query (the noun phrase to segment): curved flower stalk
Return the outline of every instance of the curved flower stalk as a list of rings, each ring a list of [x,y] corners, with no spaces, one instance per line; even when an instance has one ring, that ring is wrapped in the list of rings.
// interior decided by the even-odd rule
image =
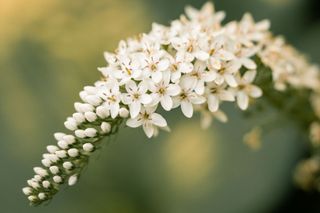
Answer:
[[[200,11],[191,7],[186,7],[186,14],[173,21],[169,27],[153,23],[151,32],[120,42],[115,52],[104,54],[107,65],[98,69],[103,77],[92,86],[86,86],[80,93],[81,102],[75,103],[75,113],[68,117],[64,124],[69,133],[55,133],[56,145],[47,146],[47,153],[43,154],[42,167],[34,167],[36,175],[28,181],[28,186],[22,189],[32,205],[37,205],[52,198],[59,190],[62,184],[75,185],[83,168],[87,165],[90,156],[100,145],[102,139],[118,132],[121,123],[133,128],[142,127],[147,137],[156,136],[160,130],[170,130],[164,116],[156,112],[160,108],[169,111],[179,107],[185,117],[190,118],[196,112],[201,112],[202,118],[201,125],[205,128],[209,126],[213,117],[225,123],[229,119],[219,106],[224,102],[232,102],[242,110],[246,110],[261,96],[278,109],[283,111],[306,129],[311,125],[311,145],[318,147],[320,143],[320,94],[320,80],[318,67],[310,65],[308,61],[280,37],[275,37],[268,31],[270,23],[266,20],[255,23],[250,14],[245,14],[239,22],[234,21],[223,25],[224,12],[215,12],[213,4],[207,2]],[[311,110],[303,111],[301,104]],[[308,179],[317,179],[316,175]],[[287,104],[289,99],[293,104]]]

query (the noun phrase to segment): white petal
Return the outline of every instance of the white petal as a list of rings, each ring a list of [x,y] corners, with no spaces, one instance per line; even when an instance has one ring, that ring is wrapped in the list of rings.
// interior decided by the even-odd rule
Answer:
[[[208,59],[209,58],[209,54],[203,51],[196,51],[198,52],[194,53],[194,56],[198,59],[202,61],[204,61]]]
[[[220,60],[216,59],[215,57],[211,57],[210,59],[210,63],[213,68],[218,70],[221,69],[221,64]]]
[[[151,113],[151,119],[153,124],[160,127],[164,127],[167,126],[167,122],[166,121],[161,115],[157,113],[153,113],[152,115]]]
[[[167,111],[171,110],[173,105],[173,103],[172,98],[168,95],[164,95],[161,100],[161,106]]]
[[[136,101],[134,101],[134,103],[133,101],[129,107],[130,107],[130,114],[131,118],[132,118],[136,117],[139,113],[141,109],[141,105],[140,102]]]
[[[159,83],[162,79],[162,72],[158,71],[154,72],[152,74],[152,79],[155,83]]]
[[[170,84],[167,88],[167,94],[171,96],[175,96],[179,94],[181,90],[180,86],[176,84]]]
[[[160,61],[157,66],[158,71],[162,71],[166,70],[169,66],[169,60],[168,59],[164,59]]]
[[[230,91],[226,90],[223,90],[219,92],[219,98],[224,101],[233,101],[235,100],[234,93]]]
[[[202,95],[203,94],[205,89],[204,84],[204,82],[199,80],[198,80],[197,84],[195,88],[195,92],[199,95]]]
[[[257,98],[262,96],[262,90],[258,87],[254,85],[251,85],[250,90],[250,91],[249,95],[254,98]]]
[[[214,82],[219,85],[223,84],[225,79],[224,78],[222,75],[217,75],[216,80],[215,78]]]
[[[249,97],[248,96],[245,92],[241,91],[239,93],[238,91],[237,98],[237,103],[240,109],[244,110],[248,108],[249,101]]]
[[[138,127],[142,125],[142,120],[138,118],[132,118],[134,119],[130,118],[129,118],[126,123],[127,126],[134,128]]]
[[[126,91],[129,93],[132,93],[137,91],[137,86],[135,82],[131,80],[127,82],[125,86],[126,87]]]
[[[228,61],[234,58],[234,55],[231,53],[222,49],[220,49],[218,54],[221,59],[221,60]]]
[[[154,132],[154,128],[152,124],[147,123],[143,125],[143,129],[148,138],[151,138],[153,136]]]
[[[211,112],[216,112],[218,110],[219,106],[219,100],[217,96],[215,95],[209,95],[208,100],[208,107]]]
[[[208,112],[205,112],[201,113],[201,121],[200,119],[201,128],[205,129],[209,128],[210,124],[211,126],[212,120],[212,115]]]
[[[242,63],[246,68],[251,69],[256,69],[257,67],[256,63],[251,59],[247,58],[243,58],[242,61]]]
[[[176,82],[180,79],[181,75],[181,73],[177,71],[176,72],[172,72],[171,75],[171,80],[172,82]]]
[[[229,86],[233,87],[237,87],[238,85],[238,84],[234,76],[235,75],[229,74],[225,74],[224,76],[225,80]]]
[[[117,116],[120,108],[119,104],[112,104],[111,103],[110,108],[111,117],[114,118]]]
[[[182,101],[181,104],[181,109],[183,113],[186,117],[191,118],[193,114],[193,107],[191,103],[186,101]]]
[[[254,81],[256,74],[256,70],[248,70],[250,71],[246,71],[243,76],[243,78],[246,83],[250,83]]]
[[[142,94],[140,98],[141,102],[141,103],[146,104],[150,104],[152,102],[152,98],[151,95],[147,94]]]
[[[204,78],[202,79],[206,82],[210,82],[215,80],[217,76],[217,73],[215,71],[211,70],[212,71],[208,71],[204,73]]]
[[[215,118],[216,118],[220,121],[224,123],[228,121],[228,118],[225,113],[220,110],[218,110],[218,111],[214,113]]]
[[[199,104],[197,105],[202,104],[203,104],[206,100],[203,96],[195,95],[197,96],[193,96],[188,99],[194,104]]]
[[[178,67],[178,71],[184,73],[190,73],[193,69],[194,68],[192,63],[187,62],[185,63],[180,63]]]

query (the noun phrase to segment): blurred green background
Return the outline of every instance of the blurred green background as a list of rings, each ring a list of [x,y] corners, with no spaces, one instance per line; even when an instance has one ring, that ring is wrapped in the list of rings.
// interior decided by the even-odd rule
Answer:
[[[296,163],[305,153],[305,148],[300,135],[294,124],[284,119],[285,123],[269,132],[263,138],[262,148],[254,152],[242,142],[242,135],[251,129],[252,125],[264,122],[264,118],[271,118],[279,115],[270,108],[253,119],[247,119],[235,108],[227,105],[223,107],[230,115],[230,121],[227,125],[216,123],[208,130],[201,130],[197,118],[188,121],[179,113],[174,112],[169,115],[169,122],[173,133],[161,133],[159,137],[148,141],[141,130],[123,129],[115,141],[106,143],[102,151],[94,155],[87,170],[83,174],[80,182],[74,187],[61,191],[49,205],[31,208],[20,189],[33,174],[32,167],[39,164],[46,145],[52,144],[54,140],[52,134],[57,131],[62,131],[65,118],[73,112],[73,103],[78,100],[78,93],[84,85],[90,84],[100,77],[96,67],[105,65],[102,53],[106,50],[113,50],[119,40],[138,33],[150,31],[151,22],[167,23],[181,14],[185,5],[189,4],[199,7],[206,1],[190,0],[97,0],[93,1],[77,0],[70,1],[56,0],[0,0],[0,143],[0,213],[33,212],[80,212],[153,213],[212,213],[255,213],[284,212],[296,210],[300,212],[319,212],[319,195],[305,193],[295,188],[292,182],[292,173]],[[319,39],[320,35],[319,7],[316,6],[316,0],[244,0],[240,1],[224,0],[215,0],[216,9],[227,11],[227,20],[239,19],[244,12],[250,11],[258,21],[268,17],[272,22],[272,30],[277,34],[284,34],[289,41],[306,53],[315,62],[320,63]]]

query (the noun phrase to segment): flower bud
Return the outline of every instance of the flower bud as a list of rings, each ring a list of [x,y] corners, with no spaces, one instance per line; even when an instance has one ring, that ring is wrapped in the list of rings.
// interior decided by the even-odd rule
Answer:
[[[50,167],[51,163],[52,162],[48,159],[46,158],[41,160],[42,164],[46,167]]]
[[[99,117],[103,119],[109,117],[110,113],[106,106],[98,106],[96,109],[96,113]]]
[[[60,149],[56,146],[54,145],[48,145],[47,147],[47,151],[52,154],[53,154]],[[62,137],[61,138],[62,140]]]
[[[62,139],[62,138],[65,134],[66,133],[56,132],[58,133],[54,133],[54,136],[57,141]]]
[[[62,140],[59,140],[61,141],[57,141],[59,142],[57,143],[60,148],[63,149],[67,149],[68,147],[68,143],[66,141]]]
[[[63,138],[64,141],[68,144],[72,144],[76,142],[75,137],[72,135],[65,135]]]
[[[119,113],[120,117],[125,118],[127,118],[129,115],[129,111],[125,108],[120,108]]]
[[[101,127],[102,132],[105,133],[109,133],[111,130],[111,125],[110,124],[106,122],[102,122]]]
[[[72,148],[68,150],[68,155],[71,157],[75,157],[79,155],[79,153],[78,149],[74,148]]]
[[[62,178],[59,176],[57,175],[53,177],[53,181],[56,183],[61,183],[62,182]]]
[[[22,190],[25,195],[29,195],[32,194],[32,188],[30,187],[24,187]]]
[[[79,129],[75,131],[75,135],[79,138],[85,138],[86,137],[85,132],[84,130]]]
[[[50,182],[46,180],[42,182],[42,186],[45,188],[49,188],[50,186]]]
[[[73,175],[69,177],[68,181],[68,185],[71,186],[75,184],[76,184],[76,183],[78,179],[77,175]]]
[[[86,96],[86,102],[87,102],[92,105],[94,106],[98,106],[101,102],[101,99],[96,95],[90,95]]]
[[[73,131],[77,129],[77,124],[75,119],[70,117],[67,119],[68,120],[64,122],[65,127],[70,130]]]
[[[92,122],[96,120],[97,118],[96,114],[93,112],[86,112],[84,115],[87,121]]]
[[[32,202],[36,201],[37,199],[37,197],[33,195],[29,195],[31,196],[28,196],[28,200]]]
[[[35,173],[41,176],[42,177],[44,177],[48,175],[48,172],[44,169],[40,167],[34,167],[33,169]]]
[[[94,147],[91,143],[85,143],[83,146],[83,150],[87,152],[89,152],[93,151]]]
[[[28,180],[27,182],[29,186],[30,186],[35,189],[41,188],[40,187],[40,186],[38,182],[32,180]]]
[[[45,193],[42,192],[38,194],[38,196],[40,200],[44,200],[46,197]]]
[[[92,137],[96,136],[97,130],[93,128],[89,128],[85,129],[85,135],[88,137]]]
[[[68,161],[63,163],[63,168],[67,169],[68,170],[72,169],[73,165],[71,162]]]
[[[85,120],[85,118],[83,114],[79,112],[75,113],[73,113],[72,117],[74,118],[78,125],[79,124],[80,124],[84,122]]]
[[[60,150],[55,153],[58,158],[63,158],[67,157],[67,152],[64,150]]]
[[[52,174],[56,174],[59,173],[59,168],[56,166],[51,166],[49,169]]]

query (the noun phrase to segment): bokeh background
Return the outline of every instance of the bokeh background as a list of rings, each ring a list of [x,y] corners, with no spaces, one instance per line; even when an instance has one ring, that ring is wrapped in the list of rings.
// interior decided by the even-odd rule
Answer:
[[[113,50],[119,40],[138,33],[150,31],[151,22],[166,24],[180,15],[185,5],[189,4],[199,7],[206,1],[200,0],[98,0],[93,1],[77,0],[68,1],[60,0],[0,0],[0,176],[0,212],[6,213],[31,212],[73,212],[160,213],[207,213],[216,212],[221,213],[320,212],[320,196],[315,193],[302,192],[293,185],[292,176],[295,164],[306,154],[306,148],[300,133],[292,122],[283,117],[281,124],[274,127],[264,135],[261,149],[254,151],[242,142],[242,135],[251,129],[253,125],[266,122],[265,117],[271,120],[280,116],[276,111],[268,108],[253,119],[247,118],[236,109],[228,105],[222,106],[230,115],[230,121],[227,125],[216,123],[208,130],[200,130],[198,118],[186,120],[179,111],[169,114],[169,123],[173,130],[171,134],[163,133],[154,139],[148,141],[141,130],[132,130],[124,128],[114,141],[106,143],[102,151],[94,155],[80,182],[74,187],[62,190],[49,205],[34,208],[29,206],[21,190],[26,180],[33,175],[32,167],[39,164],[45,146],[54,142],[52,134],[57,131],[62,131],[64,119],[73,112],[73,102],[78,100],[78,93],[84,85],[92,84],[99,76],[96,67],[105,65],[102,53],[106,50]],[[227,11],[227,20],[239,19],[244,12],[250,11],[258,21],[268,17],[272,22],[272,30],[277,34],[284,34],[287,40],[306,53],[315,63],[320,63],[320,15],[316,0],[215,0],[216,9]]]

